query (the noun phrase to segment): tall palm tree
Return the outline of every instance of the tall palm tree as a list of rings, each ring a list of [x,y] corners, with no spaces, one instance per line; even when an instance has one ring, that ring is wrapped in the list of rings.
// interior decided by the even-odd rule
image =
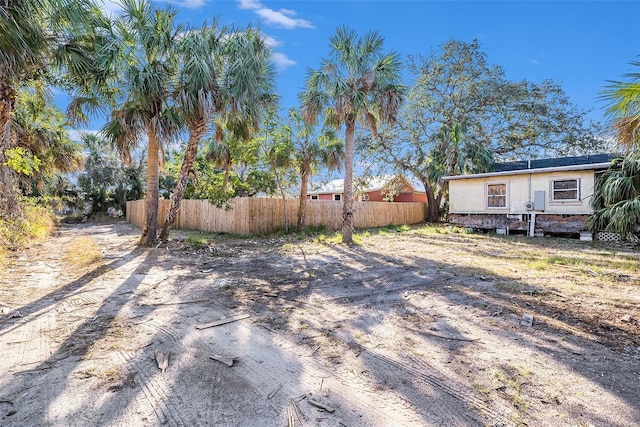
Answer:
[[[71,75],[86,75],[90,65],[86,47],[93,38],[93,29],[101,22],[101,17],[91,0],[1,0],[0,5],[0,209],[4,215],[15,210],[19,205],[15,196],[12,170],[6,166],[6,151],[12,148],[15,138],[11,138],[12,122],[11,117],[15,110],[19,88],[26,82],[51,77],[61,70]]]
[[[67,67],[66,71],[81,73],[89,69],[90,61],[86,54],[81,48],[81,40],[87,41],[88,32],[101,18],[91,0],[2,0],[0,4],[0,128],[4,131],[14,108],[18,88],[24,81],[33,79],[44,72],[48,72],[50,67],[56,65]]]
[[[175,45],[181,33],[181,27],[175,24],[176,11],[169,9],[157,10],[149,0],[121,0],[122,13],[116,16],[104,32],[101,47],[94,52],[96,69],[103,70],[89,79],[86,86],[79,91],[71,106],[76,111],[88,110],[96,104],[96,93],[104,99],[108,99],[112,107],[111,119],[102,129],[104,135],[116,145],[126,163],[131,163],[131,149],[146,140],[147,150],[146,218],[140,241],[141,245],[149,245],[156,239],[159,189],[159,170],[162,160],[163,146],[176,135],[180,121],[169,103],[178,69],[178,57],[175,52]]]
[[[342,241],[348,244],[352,243],[353,223],[353,177],[354,139],[356,123],[361,122],[376,138],[378,122],[394,124],[403,98],[404,89],[400,84],[401,61],[397,52],[383,53],[384,38],[376,31],[369,32],[363,37],[358,37],[356,32],[345,27],[339,27],[335,35],[330,38],[330,58],[322,61],[319,69],[308,71],[304,92],[300,96],[304,120],[310,124],[315,123],[319,115],[324,113],[325,124],[335,127],[345,124],[345,160]]]
[[[258,31],[250,28],[243,31],[235,31],[213,27],[190,31],[178,42],[177,49],[183,59],[175,99],[177,113],[181,116],[189,130],[189,139],[175,190],[171,197],[170,208],[160,235],[160,239],[167,239],[188,182],[188,177],[196,157],[199,145],[208,128],[208,124],[216,117],[225,126],[216,126],[215,134],[219,141],[224,137],[223,129],[227,129],[235,138],[247,141],[258,128],[258,124],[264,107],[275,99],[273,92],[275,74],[273,65],[270,60],[270,50]]]

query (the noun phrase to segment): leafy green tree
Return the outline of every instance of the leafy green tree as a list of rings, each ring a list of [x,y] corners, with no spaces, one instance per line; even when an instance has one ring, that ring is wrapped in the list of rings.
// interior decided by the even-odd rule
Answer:
[[[494,161],[589,153],[602,148],[602,141],[592,137],[598,134],[592,127],[585,126],[585,113],[573,106],[559,85],[548,80],[538,84],[526,81],[514,82],[507,79],[501,67],[489,64],[477,41],[469,43],[453,40],[426,56],[418,55],[409,58],[408,67],[414,81],[406,96],[398,125],[381,130],[378,138],[363,138],[360,142],[366,153],[385,162],[391,161],[399,171],[408,171],[424,184],[428,200],[427,221],[439,220],[439,210],[446,188],[439,183],[442,176],[487,171]]]
[[[376,137],[379,122],[394,124],[403,98],[403,88],[400,84],[401,60],[395,52],[383,53],[384,38],[376,31],[367,32],[364,37],[358,37],[357,32],[341,26],[329,40],[330,52],[329,59],[323,59],[319,68],[308,72],[304,91],[301,95],[301,105],[304,120],[309,124],[315,123],[319,115],[324,115],[324,124],[336,128],[344,124],[345,128],[345,156],[342,242],[352,244],[353,222],[353,187],[354,138],[357,121],[361,123]]]
[[[167,239],[185,190],[189,175],[201,141],[214,117],[225,126],[219,126],[214,134],[221,137],[224,129],[232,133],[234,139],[247,141],[257,129],[264,107],[273,101],[274,69],[270,59],[270,51],[265,41],[256,30],[228,31],[224,28],[219,29],[214,26],[188,31],[178,42],[176,47],[181,59],[181,64],[175,102],[176,111],[188,128],[189,138],[181,169],[174,192],[171,197],[170,207],[160,235],[160,239]]]
[[[613,161],[609,169],[597,179],[591,204],[594,209],[594,214],[589,217],[588,222],[589,227],[592,231],[611,230],[626,236],[633,235],[640,237],[640,72],[635,72],[624,75],[629,81],[613,81],[605,89],[603,96],[609,102],[608,113],[612,128],[618,141],[625,150],[627,155]],[[640,67],[640,62],[632,62],[633,66]]]
[[[231,199],[235,197],[252,197],[259,194],[273,195],[277,189],[273,176],[270,172],[253,167],[241,176],[232,170],[227,178],[224,173],[202,155],[197,155],[183,196],[188,199],[207,199],[213,204],[219,207],[223,206]],[[168,162],[164,181],[163,190],[167,195],[172,193],[178,176],[181,163],[181,158],[178,163]],[[228,187],[222,192],[222,184],[224,179],[228,179]]]
[[[78,177],[78,184],[82,194],[83,205],[88,203],[90,207],[89,215],[104,214],[109,207],[115,207],[125,212],[127,200],[136,200],[142,195],[143,185],[141,181],[143,165],[131,166],[124,166],[118,157],[118,153],[113,149],[110,143],[99,136],[91,134],[86,134],[81,138],[88,152],[86,157],[84,170]]]

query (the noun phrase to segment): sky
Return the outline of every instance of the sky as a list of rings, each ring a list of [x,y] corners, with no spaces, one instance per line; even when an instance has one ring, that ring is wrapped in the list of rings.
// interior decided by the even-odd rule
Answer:
[[[583,110],[590,110],[588,118],[598,121],[603,120],[604,104],[598,97],[608,80],[624,80],[623,74],[633,71],[630,62],[640,60],[640,1],[440,1],[418,0],[405,1],[373,0],[272,1],[266,0],[174,0],[154,2],[161,8],[168,6],[178,10],[178,22],[193,26],[211,23],[216,16],[220,23],[242,28],[249,25],[260,28],[273,49],[273,60],[278,69],[277,86],[283,108],[298,106],[298,94],[302,91],[308,69],[318,67],[322,58],[329,55],[328,40],[338,27],[345,25],[361,34],[377,29],[385,39],[385,50],[395,50],[404,58],[412,54],[427,54],[449,40],[454,39],[470,42],[477,38],[490,64],[502,66],[508,79],[515,81],[526,80],[538,83],[546,79],[553,80],[561,85],[573,103]],[[117,13],[117,2],[101,0],[106,12]],[[405,84],[411,83],[408,75]]]

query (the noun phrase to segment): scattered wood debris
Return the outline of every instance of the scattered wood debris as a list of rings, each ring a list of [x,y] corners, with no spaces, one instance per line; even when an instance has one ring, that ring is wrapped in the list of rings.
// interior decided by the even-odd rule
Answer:
[[[296,400],[297,399],[290,399],[290,403],[289,408],[292,408],[294,414],[298,421],[299,425],[303,426],[304,422],[308,420],[308,417],[303,413],[298,404]]]
[[[274,397],[282,387],[283,385],[282,383],[278,385],[278,387],[267,396],[267,399],[270,399]]]
[[[328,405],[324,404],[317,400],[313,398],[311,393],[309,393],[308,397],[307,395],[307,400],[309,404],[327,412],[331,413],[336,412],[334,408]]]
[[[209,355],[210,359],[215,360],[219,362],[224,364],[229,367],[232,367],[234,362],[240,358],[238,357],[228,357],[216,354],[211,354],[213,355]]]
[[[222,325],[240,320],[245,319],[250,317],[250,315],[248,314],[244,314],[240,315],[228,318],[220,319],[220,320],[205,324],[196,325],[196,329],[200,329],[199,330]]]
[[[288,420],[287,425],[289,427],[295,427],[296,424],[295,419],[294,412],[290,405],[287,408],[287,416]]]
[[[630,314],[627,314],[618,320],[621,322],[624,323],[630,323],[634,320],[631,316]]]
[[[155,352],[155,356],[158,367],[162,372],[163,376],[165,372],[168,367],[169,361],[170,353],[161,353],[160,351],[156,350]]]
[[[140,306],[164,306],[179,305],[197,303],[206,302],[211,301],[208,299],[197,299],[199,300],[182,301],[170,302],[148,303],[139,303]]]

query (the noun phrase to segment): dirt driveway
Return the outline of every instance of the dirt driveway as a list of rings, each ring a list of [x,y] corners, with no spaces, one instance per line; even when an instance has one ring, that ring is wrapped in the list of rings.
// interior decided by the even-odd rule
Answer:
[[[640,259],[637,249],[563,239],[503,237],[449,233],[447,228],[383,229],[360,236],[361,244],[351,247],[329,243],[324,237],[303,240],[291,237],[236,239],[221,236],[210,242],[182,239],[179,232],[171,242],[154,248],[137,248],[138,229],[123,222],[63,226],[51,239],[16,255],[0,275],[0,426],[483,426],[635,426],[640,422]],[[80,236],[88,236],[101,247],[102,260],[85,268],[72,267],[63,259],[68,247]]]

